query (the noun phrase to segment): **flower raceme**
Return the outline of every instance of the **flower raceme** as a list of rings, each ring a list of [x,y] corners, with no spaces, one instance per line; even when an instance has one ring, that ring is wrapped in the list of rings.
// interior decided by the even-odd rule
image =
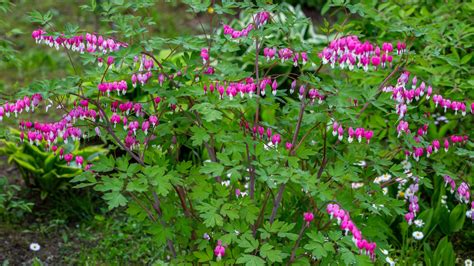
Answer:
[[[403,118],[407,111],[407,105],[416,100],[416,101],[421,100],[422,97],[426,95],[426,99],[429,100],[433,91],[432,86],[426,86],[425,82],[418,83],[417,77],[413,76],[410,83],[410,73],[406,70],[398,79],[396,86],[388,86],[382,89],[385,92],[392,92],[392,98],[397,102],[396,109],[400,118]],[[446,113],[449,108],[456,114],[460,111],[463,116],[467,114],[467,103],[462,101],[455,101],[450,99],[444,98],[440,94],[436,94],[431,98],[436,107],[442,107]],[[474,101],[471,105],[471,113],[474,113]]]
[[[444,178],[446,188],[449,184],[450,188],[450,192],[453,193],[456,191],[456,198],[461,202],[468,204],[470,201],[470,189],[467,183],[463,182],[456,188],[456,184],[453,178],[452,179],[449,175],[445,175]]]
[[[100,35],[98,36],[94,34],[86,33],[84,37],[84,35],[77,35],[69,38],[64,36],[64,33],[56,37],[52,35],[48,35],[47,32],[42,29],[38,29],[32,32],[32,36],[38,44],[43,43],[51,47],[58,49],[62,47],[72,51],[76,51],[82,53],[86,52],[91,53],[100,52],[104,54],[115,51],[128,46],[128,44],[126,43],[116,41],[110,38],[105,38]]]
[[[352,35],[350,36],[342,37],[331,41],[328,47],[324,48],[322,52],[317,55],[322,59],[322,64],[330,64],[333,69],[338,64],[341,69],[347,68],[352,71],[355,67],[364,69],[364,71],[368,71],[370,65],[375,69],[380,67],[384,68],[388,65],[392,65],[393,57],[391,54],[393,51],[393,45],[390,43],[383,43],[381,48],[378,46],[367,41],[362,43],[357,36]],[[396,50],[398,55],[399,55],[406,51],[400,47]]]
[[[348,142],[351,144],[355,137],[357,139],[359,143],[362,141],[362,137],[366,139],[367,143],[370,143],[370,141],[374,134],[372,130],[368,130],[363,128],[356,128],[355,130],[351,127],[349,127],[348,132]],[[338,122],[334,122],[332,126],[333,127],[333,131],[332,132],[333,136],[338,136],[339,141],[342,141],[344,137],[344,130],[342,126]]]
[[[236,39],[243,37],[247,37],[250,32],[255,28],[254,22],[257,27],[258,28],[266,24],[270,17],[270,13],[263,11],[265,12],[260,12],[256,14],[253,18],[253,22],[248,24],[248,25],[241,30],[236,30],[231,27],[231,26],[224,24],[223,29],[224,35],[229,35],[231,38]]]
[[[276,80],[272,80],[268,77],[262,79],[259,84],[252,78],[247,78],[243,81],[239,82],[214,82],[203,86],[204,93],[217,91],[221,100],[226,95],[232,100],[238,93],[243,98],[247,94],[251,99],[257,90],[257,86],[259,86],[262,96],[266,95],[265,91],[268,85],[270,85],[272,90],[272,94],[276,95],[277,88],[277,84]]]
[[[412,152],[408,150],[405,152],[407,156],[412,155],[416,161],[418,161],[420,157],[424,155],[426,151],[426,157],[431,157],[429,156],[433,153],[437,153],[441,147],[441,141],[436,139],[431,142],[431,144],[425,147],[412,147],[413,151],[414,152]],[[444,139],[443,144],[443,145],[445,152],[448,152],[450,146],[454,145],[455,144],[464,144],[468,141],[469,137],[467,135],[463,136],[456,135],[452,135],[447,138]],[[415,140],[417,137],[419,136],[415,136]]]
[[[435,104],[436,108],[437,107],[439,106],[443,108],[445,113],[446,113],[448,109],[450,109],[455,112],[456,116],[459,110],[464,117],[467,113],[466,108],[466,104],[465,102],[455,101],[450,99],[444,98],[441,95],[435,94],[432,99]],[[472,103],[471,104],[471,113],[473,113],[473,110],[474,102]]]
[[[261,126],[254,126],[252,130],[252,135],[257,138],[259,138],[263,140],[266,136],[267,141],[271,142],[274,145],[278,145],[280,142],[281,144],[281,138],[280,134],[277,133],[273,134],[271,128],[267,128],[265,131],[265,128]]]
[[[353,222],[350,217],[349,213],[343,209],[337,204],[327,204],[326,210],[329,215],[331,220],[335,218],[337,220],[337,224],[340,225],[341,230],[345,231],[346,236],[350,231],[353,237],[352,239],[354,243],[357,247],[361,253],[366,253],[364,254],[369,255],[372,260],[375,260],[375,256],[376,242],[369,242],[363,238],[361,232]]]
[[[267,48],[267,47],[263,49],[263,54],[267,61],[275,59],[277,55],[283,64],[286,61],[290,60],[293,62],[294,66],[298,66],[298,64],[306,64],[308,61],[308,56],[306,52],[300,52],[302,53],[295,52],[288,48],[283,48],[278,50],[278,53],[276,48]]]
[[[147,57],[147,56],[143,55],[141,56],[135,56],[134,59],[135,65],[138,65],[138,71],[131,76],[132,85],[135,89],[139,81],[142,86],[146,84],[152,77],[153,76],[151,71],[154,67],[154,63],[153,59]],[[158,79],[160,86],[163,84],[164,80],[164,76],[161,72],[158,78]]]
[[[104,82],[99,84],[98,87],[99,93],[100,91],[103,95],[107,94],[107,96],[110,96],[110,92],[117,92],[118,95],[123,94],[121,95],[125,95],[127,91],[128,86],[126,81],[124,80],[120,80],[122,81],[108,82]]]
[[[34,94],[31,98],[27,96],[26,96],[21,99],[16,100],[15,103],[10,103],[6,102],[3,106],[1,104],[0,107],[0,121],[2,121],[4,116],[9,117],[12,113],[16,117],[24,111],[29,112],[31,109],[32,113],[35,109],[43,99],[41,95],[39,94]]]
[[[456,188],[456,183],[453,178],[452,179],[449,175],[445,175],[444,178],[445,185],[447,188],[449,184],[451,194],[452,193],[455,193],[455,197],[459,202],[467,204],[469,209],[466,214],[468,218],[472,219],[473,223],[474,221],[474,200],[471,200],[471,197],[469,185],[467,183],[463,182]]]

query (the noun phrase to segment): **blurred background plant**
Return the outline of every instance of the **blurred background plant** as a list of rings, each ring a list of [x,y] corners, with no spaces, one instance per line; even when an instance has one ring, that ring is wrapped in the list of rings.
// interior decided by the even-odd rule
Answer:
[[[32,202],[29,202],[20,195],[21,186],[10,184],[6,177],[0,177],[0,221],[3,223],[15,223],[24,218],[25,214],[31,212],[34,205]]]

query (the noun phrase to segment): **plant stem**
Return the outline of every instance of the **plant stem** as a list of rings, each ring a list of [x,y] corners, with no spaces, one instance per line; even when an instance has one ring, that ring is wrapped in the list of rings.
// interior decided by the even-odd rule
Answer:
[[[307,225],[303,224],[297,239],[294,246],[293,246],[290,259],[287,264],[288,265],[290,265],[295,260],[296,250],[299,245],[299,244],[301,240],[306,227],[306,226]]]
[[[256,106],[256,110],[255,115],[254,122],[253,126],[256,127],[259,121],[260,103],[260,96],[261,90],[260,92],[259,75],[259,54],[260,50],[259,45],[259,41],[257,37],[255,40],[256,51],[255,58],[255,72],[257,85]],[[249,187],[249,197],[254,200],[255,186],[255,178],[256,180],[255,172],[255,168],[252,162],[256,159],[255,155],[252,155],[250,160],[249,161],[250,178]],[[254,151],[256,147],[254,144]],[[248,148],[248,143],[247,146]]]
[[[300,109],[296,126],[292,141],[293,148],[294,147],[297,140],[297,137],[301,128],[302,121],[306,104],[305,99],[306,101],[306,96],[309,86],[306,86],[304,90],[302,99],[301,100]],[[272,212],[269,220],[271,224],[273,223],[277,213],[280,203],[282,199],[283,195],[286,185],[286,183],[282,183],[279,188],[279,190],[277,194],[277,196],[274,202]],[[292,148],[290,151],[290,155],[294,155],[296,151],[296,149]]]

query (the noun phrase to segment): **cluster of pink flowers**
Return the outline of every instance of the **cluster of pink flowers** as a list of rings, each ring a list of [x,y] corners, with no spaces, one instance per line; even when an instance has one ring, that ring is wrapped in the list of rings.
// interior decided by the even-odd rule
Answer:
[[[99,52],[106,53],[116,51],[123,47],[129,46],[125,43],[116,41],[110,38],[105,38],[102,36],[98,36],[94,34],[86,33],[85,37],[81,35],[74,36],[70,38],[65,37],[63,33],[59,36],[55,37],[47,34],[47,32],[42,29],[38,29],[32,32],[32,36],[35,40],[39,44],[43,43],[51,47],[54,46],[57,50],[61,46],[73,51],[76,51],[82,53],[86,52],[90,53]]]
[[[240,31],[234,29],[230,26],[225,24],[223,27],[224,31],[224,35],[228,35],[235,39],[243,37],[247,37],[250,32],[254,29],[254,24],[250,23]],[[260,12],[254,17],[254,21],[257,27],[259,27],[265,24],[268,20],[270,16],[270,12]]]
[[[418,198],[419,197],[414,194],[419,191],[419,186],[418,181],[419,181],[418,177],[414,177],[415,182],[411,184],[408,188],[405,193],[405,198],[408,199],[409,204],[408,208],[409,212],[405,214],[405,219],[409,225],[411,225],[416,217],[420,210],[419,204],[418,202]]]
[[[115,58],[112,56],[108,56],[106,62],[109,67],[112,67],[115,61]],[[102,57],[98,57],[97,60],[99,68],[100,67],[102,67],[104,60]]]
[[[229,35],[234,39],[236,39],[242,37],[247,37],[250,31],[252,31],[254,27],[253,24],[248,24],[245,28],[239,31],[240,30],[234,30],[231,26],[227,25],[225,25],[223,26],[224,30],[224,35]]]
[[[345,233],[347,235],[350,231],[353,237],[352,239],[355,244],[359,249],[361,253],[366,253],[364,254],[369,255],[372,260],[375,260],[375,250],[377,246],[375,242],[370,242],[364,239],[361,232],[353,222],[350,217],[349,213],[341,208],[338,204],[328,204],[326,209],[328,214],[330,215],[330,219],[336,218],[338,224]]]
[[[455,193],[454,192],[456,189],[456,184],[454,180],[455,179],[452,179],[449,175],[445,175],[444,178],[446,188],[448,185],[448,183],[451,189],[451,193]]]
[[[403,134],[401,133],[404,132],[408,134],[410,133],[409,125],[407,121],[401,120],[397,126],[397,128],[396,129],[398,133],[397,137],[399,137]]]
[[[428,124],[424,124],[422,127],[418,128],[417,132],[416,130],[416,136],[415,134],[414,138],[416,142],[420,142],[421,141],[421,137],[427,134],[428,132]]]
[[[459,185],[459,186],[456,192],[456,196],[458,200],[467,204],[469,203],[470,199],[470,189],[467,183],[463,182]]]
[[[456,198],[461,202],[468,204],[470,201],[470,190],[468,185],[464,182],[462,182],[456,190],[456,184],[453,178],[452,179],[449,175],[445,175],[444,177],[445,185],[447,187],[449,183],[450,188],[450,192],[453,193],[456,191]]]
[[[74,157],[74,155],[72,154],[65,154],[64,157],[64,159],[67,163],[67,165],[70,165],[71,161],[73,161]],[[82,167],[84,160],[82,156],[76,156],[75,159],[76,165],[79,165],[77,166]]]
[[[19,125],[20,131],[20,138],[22,142],[25,137],[24,130],[28,130],[26,137],[30,144],[34,143],[38,146],[43,139],[48,143],[48,147],[53,143],[57,143],[60,137],[64,143],[68,143],[68,138],[70,138],[74,141],[79,140],[83,137],[81,129],[73,126],[73,124],[78,119],[84,120],[86,118],[91,118],[94,122],[97,116],[97,112],[92,109],[88,109],[88,101],[85,100],[80,101],[81,106],[78,106],[70,110],[68,114],[64,115],[60,121],[52,123],[44,123],[24,121],[20,121]]]
[[[142,116],[143,114],[141,106],[136,104],[134,105],[129,102],[124,104],[120,104],[119,107],[125,115],[121,116],[115,112],[110,118],[110,123],[114,124],[114,128],[121,123],[123,124],[123,129],[127,130],[127,135],[124,140],[124,144],[127,148],[132,149],[139,148],[140,142],[136,138],[137,133],[140,129],[145,135],[148,135],[150,127],[155,128],[159,123],[158,117],[154,115],[149,116],[148,119],[143,120],[141,123],[138,121],[128,121],[127,116],[128,112],[133,108],[134,112],[136,112],[137,116]],[[96,132],[99,136],[100,132],[96,129]]]
[[[267,23],[270,17],[270,13],[265,11],[257,13],[255,17],[254,16],[255,24],[258,26],[256,27],[260,27]]]
[[[272,90],[272,94],[276,96],[278,84],[277,81],[267,77],[262,79],[259,84],[256,83],[253,78],[250,77],[240,82],[233,82],[227,83],[226,81],[222,83],[217,82],[206,85],[203,86],[204,94],[208,92],[212,93],[217,90],[221,100],[226,94],[232,100],[238,93],[242,98],[247,93],[251,99],[256,91],[258,86],[259,86],[262,97],[266,94],[265,90],[266,90],[267,85],[270,85]]]
[[[217,258],[218,261],[220,261],[225,254],[225,250],[226,250],[225,246],[222,245],[222,241],[220,240],[218,240],[217,243],[217,245],[214,250],[214,253]]]
[[[432,153],[436,153],[440,149],[441,145],[440,141],[435,139],[426,148],[422,147],[413,147],[413,152],[407,151],[405,153],[407,156],[412,155],[416,161],[418,161],[420,157],[424,155],[424,154],[426,150],[426,156],[429,157]],[[452,135],[449,137],[444,139],[443,144],[443,145],[445,152],[448,152],[449,148],[451,144],[462,143],[460,144],[466,143],[469,138],[467,135],[463,136],[456,135]]]
[[[404,131],[408,135],[410,132],[410,131],[408,122],[401,120],[397,126],[397,128],[396,129],[398,134],[397,137],[400,137]],[[414,139],[418,144],[421,140],[421,137],[427,134],[428,132],[428,124],[424,124],[423,126],[419,128],[416,132],[416,136],[415,134]]]
[[[276,58],[277,53],[278,57],[282,62],[282,63],[288,60],[292,60],[295,67],[296,66],[297,66],[300,60],[300,58],[303,65],[307,63],[308,59],[307,53],[305,52],[300,52],[302,53],[295,52],[288,48],[283,48],[278,50],[278,54],[276,48],[264,48],[263,52],[264,56],[267,60],[272,60]]]
[[[61,120],[61,121],[53,123],[41,123],[37,122],[33,123],[28,121],[24,122],[25,121],[20,122],[20,129],[22,130],[20,133],[20,140],[23,141],[25,137],[23,130],[28,130],[26,137],[30,144],[34,144],[39,145],[44,140],[48,143],[48,147],[53,143],[58,143],[58,138],[62,138],[64,143],[67,143],[69,137],[74,141],[79,140],[82,136],[82,132],[80,128],[74,127],[65,119]]]
[[[407,104],[408,104],[415,100],[418,101],[426,94],[426,98],[427,100],[431,98],[432,91],[433,91],[431,86],[426,86],[424,82],[422,82],[417,86],[418,81],[416,76],[413,77],[411,81],[411,89],[408,89],[408,85],[410,77],[410,73],[407,71],[400,76],[395,87],[389,86],[383,88],[383,91],[392,93],[392,98],[397,101],[396,110],[400,118],[403,118],[407,111]],[[445,113],[448,109],[452,110],[457,114],[459,110],[463,116],[467,114],[466,107],[467,106],[466,102],[450,100],[451,99],[443,98],[441,95],[435,94],[432,99],[436,107],[441,106],[444,110]],[[474,101],[471,105],[471,113],[474,113]]]
[[[412,78],[412,85],[410,90],[407,85],[409,81],[410,73],[406,71],[399,76],[397,83],[395,87],[391,86],[384,87],[383,90],[385,92],[392,92],[392,97],[397,103],[396,107],[396,111],[400,118],[404,117],[407,111],[407,104],[408,104],[415,100],[418,101],[426,94],[426,99],[430,99],[432,92],[432,86],[426,86],[424,82],[421,82],[419,86],[417,86],[417,80],[416,76]]]
[[[120,80],[122,81],[108,82],[104,82],[99,84],[98,86],[98,90],[103,94],[107,93],[108,96],[110,96],[110,92],[112,92],[116,91],[119,96],[122,92],[122,94],[125,95],[127,91],[128,86],[126,81],[124,80]]]
[[[76,106],[76,107],[70,110],[68,114],[64,116],[63,121],[70,122],[71,120],[74,124],[77,119],[83,120],[87,118],[89,118],[93,121],[95,121],[98,115],[98,113],[93,109],[89,109],[88,106],[88,102],[87,100],[83,100],[81,101],[80,102],[80,106]]]
[[[321,104],[325,97],[319,90],[312,88],[308,91],[308,95],[311,104],[315,104],[314,103],[317,98],[319,104]],[[302,88],[300,86],[299,98],[302,99],[303,95],[302,95],[304,92],[304,87],[302,92]]]
[[[144,120],[141,124],[137,121],[128,121],[127,117],[125,116],[121,117],[119,114],[115,113],[110,117],[110,122],[114,125],[114,129],[118,123],[123,123],[123,129],[128,130],[129,136],[134,135],[136,135],[137,131],[141,128],[145,135],[147,135],[149,130],[150,126],[155,127],[159,124],[158,118],[154,115],[150,116],[148,120]]]
[[[356,137],[359,143],[363,140],[361,139],[364,138],[368,141],[366,142],[369,143],[374,134],[372,130],[368,130],[363,128],[356,128],[355,130],[351,127],[349,127],[348,132],[348,142],[351,143]],[[343,127],[339,123],[335,121],[333,124],[333,130],[332,132],[333,136],[337,136],[341,142],[344,136],[344,131]]]
[[[347,67],[352,71],[355,67],[362,68],[367,72],[371,64],[376,70],[379,66],[384,67],[391,65],[393,58],[391,54],[393,51],[393,45],[390,43],[383,43],[382,48],[367,41],[363,43],[359,41],[357,36],[352,35],[352,36],[341,37],[330,42],[329,46],[323,49],[319,56],[322,60],[323,64],[329,64],[334,68],[337,63],[342,70]],[[397,54],[401,54],[406,51],[404,48],[397,46]]]
[[[457,111],[461,111],[461,112],[464,117],[466,114],[466,103],[464,102],[460,102],[441,97],[441,95],[435,94],[432,99],[435,104],[436,107],[441,106],[444,110],[445,114],[448,108],[454,111],[457,116]],[[471,104],[471,113],[473,113],[474,115],[474,102],[472,103]]]
[[[142,104],[140,103],[127,102],[123,103],[119,103],[119,101],[116,101],[112,102],[111,107],[110,107],[112,112],[117,112],[117,110],[120,110],[123,114],[128,115],[133,111],[136,115],[137,117],[142,116],[144,115],[143,108]]]
[[[24,111],[29,112],[30,110],[34,111],[35,107],[37,107],[39,104],[43,99],[41,95],[39,94],[34,94],[31,98],[27,96],[23,97],[23,99],[19,99],[13,103],[11,104],[7,102],[2,106],[1,104],[0,107],[0,121],[2,121],[4,116],[9,117],[12,113],[16,116]]]
[[[134,73],[131,77],[132,85],[134,88],[136,87],[138,82],[140,82],[142,86],[145,85],[152,76],[152,72],[150,71],[154,68],[154,63],[153,59],[149,58],[146,57],[148,56],[142,55],[141,57],[135,56],[134,60],[137,64],[139,60],[139,64],[138,73]],[[161,86],[164,80],[164,76],[161,74],[159,77],[159,80]]]
[[[320,92],[319,90],[312,88],[308,90],[308,95],[311,104],[314,104],[317,99],[318,101],[318,103],[321,104],[325,98],[325,95]],[[306,90],[306,85],[301,85],[298,92],[298,97],[301,101],[305,96],[304,94]],[[296,80],[295,80],[291,83],[290,90],[290,94],[292,94],[295,90],[296,84]]]
[[[263,140],[266,135],[267,141],[269,141],[274,145],[278,145],[280,142],[281,144],[281,138],[280,134],[277,133],[273,134],[271,128],[267,128],[265,131],[265,128],[261,126],[254,126],[252,130],[253,135]]]

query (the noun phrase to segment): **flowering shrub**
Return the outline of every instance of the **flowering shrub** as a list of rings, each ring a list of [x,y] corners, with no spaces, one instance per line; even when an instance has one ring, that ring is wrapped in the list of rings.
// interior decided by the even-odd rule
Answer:
[[[146,225],[147,231],[163,248],[162,258],[176,263],[213,261],[256,265],[280,263],[366,263],[398,261],[403,264],[417,261],[422,253],[426,263],[454,263],[454,250],[448,238],[474,220],[474,207],[470,193],[473,182],[471,133],[474,110],[472,100],[456,95],[444,95],[445,91],[416,76],[430,77],[416,67],[413,35],[409,32],[372,38],[326,27],[325,44],[319,46],[301,36],[287,35],[291,28],[309,24],[308,19],[298,16],[285,5],[240,3],[204,4],[188,1],[191,10],[209,18],[210,23],[200,36],[165,39],[155,36],[146,38],[141,34],[145,29],[121,24],[116,35],[74,32],[62,33],[50,26],[48,18],[36,18],[42,25],[32,33],[33,40],[68,54],[76,74],[52,84],[46,83],[33,84],[28,95],[0,106],[0,120],[19,119],[20,141],[44,146],[56,157],[85,170],[71,181],[81,187],[90,186],[102,194],[110,209],[123,207],[130,216]],[[64,152],[63,146],[76,140],[85,143],[93,140],[111,144],[111,154],[93,162],[78,154]],[[22,121],[24,113],[41,107],[59,113],[61,118],[56,122]],[[435,113],[457,119],[458,127],[440,125]],[[220,24],[224,13],[232,13],[239,7],[241,19]],[[435,250],[430,238],[441,241]],[[357,12],[358,5],[345,5],[350,10]]]

